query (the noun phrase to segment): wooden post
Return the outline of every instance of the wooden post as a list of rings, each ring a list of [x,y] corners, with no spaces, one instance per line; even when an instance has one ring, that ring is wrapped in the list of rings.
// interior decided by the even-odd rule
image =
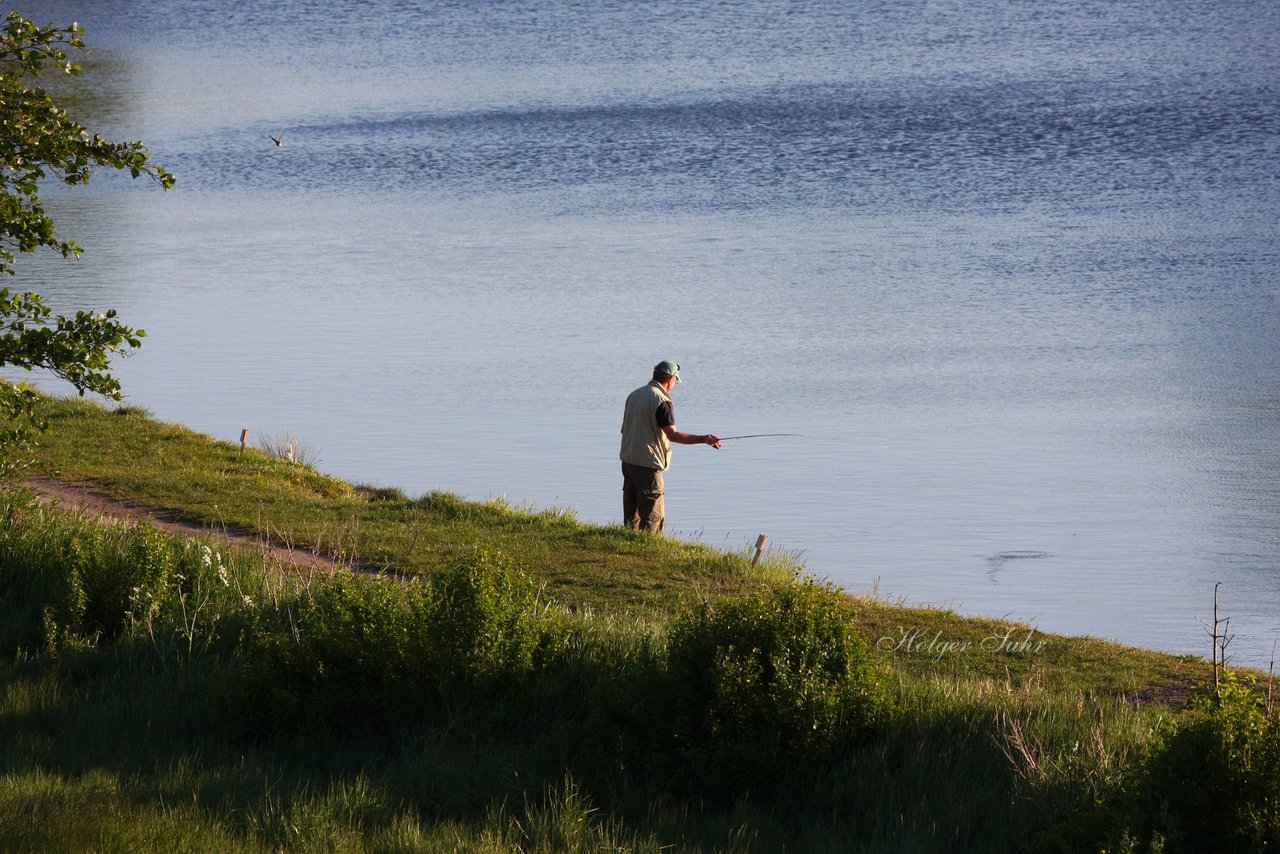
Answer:
[[[758,562],[768,541],[768,537],[765,533],[760,533],[755,544],[755,554],[752,561],[752,565],[755,566]]]
[[[240,438],[240,451],[243,455],[244,450],[245,451],[249,435],[249,429],[243,427]]]

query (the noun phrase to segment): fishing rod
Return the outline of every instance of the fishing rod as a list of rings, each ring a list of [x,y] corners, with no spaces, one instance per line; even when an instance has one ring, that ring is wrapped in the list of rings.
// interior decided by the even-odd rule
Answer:
[[[802,437],[802,434],[788,433],[769,433],[767,434],[753,434],[728,437],[720,437],[719,442],[751,438],[770,437]]]

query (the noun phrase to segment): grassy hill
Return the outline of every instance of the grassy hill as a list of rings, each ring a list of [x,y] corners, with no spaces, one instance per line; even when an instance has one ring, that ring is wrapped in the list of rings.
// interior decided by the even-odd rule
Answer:
[[[18,490],[0,502],[0,843],[4,850],[689,850],[693,851],[1188,850],[1206,845],[1270,851],[1279,832],[1280,726],[1246,673],[1186,708],[1187,694],[1212,675],[1208,662],[844,594],[808,579],[781,554],[752,567],[748,556],[578,521],[567,511],[536,512],[439,493],[411,499],[393,490],[366,488],[152,419],[134,409],[110,410],[78,401],[50,401],[38,465],[45,473],[209,525],[332,556],[353,569],[334,573],[288,566],[251,547],[232,547],[39,504]]]

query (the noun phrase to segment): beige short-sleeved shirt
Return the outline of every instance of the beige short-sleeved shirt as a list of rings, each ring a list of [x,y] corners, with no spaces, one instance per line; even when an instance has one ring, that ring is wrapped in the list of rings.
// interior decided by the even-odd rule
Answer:
[[[671,459],[671,443],[659,423],[657,414],[659,407],[665,404],[670,408],[671,398],[657,381],[652,381],[646,385],[633,391],[626,400],[622,425],[622,436],[620,458],[622,462],[657,470],[664,471],[669,467]]]

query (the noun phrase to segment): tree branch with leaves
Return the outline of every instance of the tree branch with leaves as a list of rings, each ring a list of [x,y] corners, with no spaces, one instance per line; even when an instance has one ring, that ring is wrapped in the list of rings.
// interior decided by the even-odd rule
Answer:
[[[127,170],[134,178],[149,176],[167,190],[175,184],[173,175],[152,164],[142,142],[113,143],[90,131],[69,116],[45,91],[29,83],[51,67],[61,74],[78,76],[82,68],[70,60],[68,50],[84,51],[83,30],[77,24],[40,26],[11,10],[0,34],[0,274],[14,275],[17,255],[49,248],[67,258],[77,257],[82,249],[73,241],[61,238],[40,200],[40,187],[50,180],[73,186],[87,183],[96,168]],[[115,311],[96,313],[81,311],[70,317],[54,314],[37,293],[0,288],[0,368],[42,369],[70,383],[81,394],[90,391],[118,401],[121,387],[108,369],[111,356],[138,348],[145,333],[118,322]],[[0,378],[0,481],[11,481],[27,464],[34,431],[45,428],[36,415],[40,396],[24,386]]]

